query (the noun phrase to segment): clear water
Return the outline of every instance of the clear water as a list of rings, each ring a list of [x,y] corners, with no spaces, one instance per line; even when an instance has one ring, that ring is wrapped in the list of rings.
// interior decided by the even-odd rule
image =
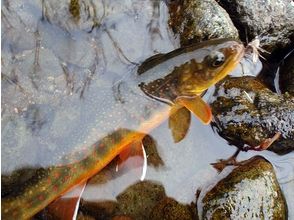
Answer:
[[[107,100],[114,99],[110,89],[113,84],[128,80],[137,64],[154,54],[167,52],[179,47],[179,43],[167,26],[168,17],[167,8],[163,1],[123,0],[119,2],[113,0],[105,1],[95,1],[87,0],[82,2],[79,18],[74,18],[68,9],[70,1],[11,0],[13,1],[2,1],[2,125],[2,152],[1,156],[2,174],[9,175],[12,171],[26,167],[33,168],[57,164],[63,156],[92,144],[99,138],[95,135],[101,126],[97,120],[103,112],[116,115],[116,109],[108,109]],[[208,126],[203,125],[193,117],[188,135],[179,143],[174,143],[166,121],[152,131],[150,135],[156,140],[159,154],[165,165],[157,168],[148,167],[145,179],[158,181],[164,185],[167,195],[181,202],[189,203],[195,200],[195,192],[218,174],[210,164],[221,158],[227,158],[235,152],[235,147],[231,146]],[[294,154],[279,156],[271,152],[249,152],[240,154],[239,159],[246,159],[258,154],[265,156],[274,165],[278,178],[287,200],[289,211],[289,219],[294,218],[293,190],[294,186]],[[86,186],[82,199],[89,201],[99,201],[107,199],[113,199],[126,188],[139,180],[138,170],[133,169],[104,184]],[[138,105],[138,103],[127,103],[133,105]],[[210,99],[208,93],[205,99]]]

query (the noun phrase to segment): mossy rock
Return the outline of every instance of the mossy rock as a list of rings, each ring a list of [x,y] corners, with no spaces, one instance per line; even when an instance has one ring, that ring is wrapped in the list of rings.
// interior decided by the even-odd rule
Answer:
[[[174,1],[168,4],[170,16],[169,20],[169,24],[175,34],[179,36],[181,45],[188,45],[195,42],[199,42],[210,39],[217,38],[231,38],[238,39],[238,31],[234,26],[229,16],[223,8],[219,6],[217,2],[213,0],[184,0],[182,1]]]
[[[182,204],[171,198],[167,197],[158,202],[157,204],[152,211],[150,215],[149,219],[158,220],[179,220],[177,219],[186,220],[191,220],[193,219],[193,215],[190,207],[191,206]]]
[[[157,203],[159,201],[165,197],[165,191],[163,186],[157,183],[150,181],[142,181],[130,186],[123,192],[117,196],[117,200],[119,204],[119,213],[125,215],[129,216],[132,218],[140,220],[141,219],[148,219],[151,212]]]
[[[254,157],[233,170],[230,174],[220,181],[210,190],[206,193],[201,193],[197,204],[199,208],[203,208],[197,211],[202,219],[271,219],[280,220],[287,219],[287,205],[278,182],[272,166],[268,161],[261,157]]]
[[[280,138],[273,143],[268,149],[279,154],[285,154],[294,150],[294,97],[288,94],[280,95],[273,92],[267,88],[254,77],[241,77],[237,78],[228,78],[222,83],[217,86],[214,99],[211,104],[213,114],[215,119],[215,123],[221,136],[242,149],[245,144],[254,147],[259,145],[265,140],[272,137],[279,131],[281,135]]]

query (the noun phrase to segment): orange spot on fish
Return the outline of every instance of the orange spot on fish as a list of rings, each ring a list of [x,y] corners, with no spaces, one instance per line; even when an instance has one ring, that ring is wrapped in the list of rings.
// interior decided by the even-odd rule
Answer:
[[[27,203],[27,207],[31,207],[33,203],[32,201],[31,201]]]
[[[38,197],[39,201],[43,201],[44,199],[44,195],[39,195]]]
[[[53,178],[57,178],[56,179],[60,177],[61,174],[58,172],[54,172],[53,176],[55,177]]]
[[[65,182],[69,180],[70,178],[70,176],[65,176],[63,180]]]
[[[77,167],[76,166],[72,166],[71,171],[71,173],[75,173],[77,171]]]
[[[52,184],[50,183],[52,182],[50,178],[48,178],[47,181],[48,184]]]
[[[57,192],[58,190],[58,186],[56,185],[53,186],[53,191]]]

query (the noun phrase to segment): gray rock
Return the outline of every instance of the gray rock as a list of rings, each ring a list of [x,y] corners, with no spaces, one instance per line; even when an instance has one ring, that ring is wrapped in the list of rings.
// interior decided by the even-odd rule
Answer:
[[[271,52],[276,49],[282,47],[286,47],[293,41],[294,37],[294,2],[291,0],[279,0],[275,1],[267,0],[221,0],[220,4],[227,10],[236,26],[239,29],[241,37],[244,41],[248,37],[249,41],[257,36],[260,38],[262,47]]]
[[[212,0],[185,0],[183,1],[174,1],[173,3],[169,3],[169,10],[170,16],[169,23],[174,33],[180,37],[181,45],[187,45],[193,42],[198,42],[209,39],[218,38],[238,38],[238,31],[234,26],[229,16],[224,9],[220,7],[216,1]]]

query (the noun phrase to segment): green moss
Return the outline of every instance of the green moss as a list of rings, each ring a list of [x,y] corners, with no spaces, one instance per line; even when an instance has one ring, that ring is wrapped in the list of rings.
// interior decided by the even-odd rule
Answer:
[[[159,202],[157,204],[151,213],[149,219],[158,220],[179,220],[177,219],[186,220],[192,220],[193,218],[192,211],[191,213],[191,208],[187,205],[182,204],[171,198],[166,197]]]
[[[71,0],[70,3],[69,7],[69,11],[76,20],[79,20],[80,18],[80,7],[79,0]]]
[[[165,197],[165,191],[163,186],[154,182],[148,181],[142,181],[144,182],[139,182],[129,187],[123,192],[117,196],[117,200],[119,204],[119,213],[130,216],[135,219],[148,219],[150,213],[158,201],[159,201]]]

